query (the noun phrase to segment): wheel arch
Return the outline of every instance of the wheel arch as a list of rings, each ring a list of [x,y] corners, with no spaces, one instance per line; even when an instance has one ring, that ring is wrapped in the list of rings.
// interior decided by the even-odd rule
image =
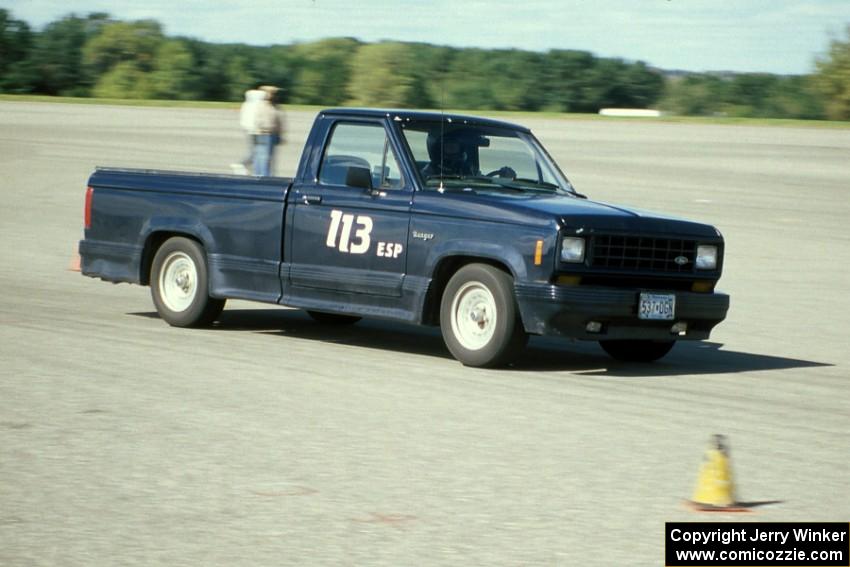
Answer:
[[[206,253],[207,249],[203,241],[196,235],[186,232],[171,230],[156,230],[147,235],[142,252],[140,266],[140,283],[143,285],[150,285],[150,278],[154,259],[159,248],[172,237],[182,237],[197,242]]]
[[[445,256],[438,261],[432,273],[431,281],[424,301],[422,315],[422,323],[428,325],[438,325],[440,318],[440,307],[443,295],[447,285],[452,276],[465,266],[478,263],[492,266],[506,273],[515,279],[516,275],[512,271],[507,263],[493,258],[480,256],[458,254]]]

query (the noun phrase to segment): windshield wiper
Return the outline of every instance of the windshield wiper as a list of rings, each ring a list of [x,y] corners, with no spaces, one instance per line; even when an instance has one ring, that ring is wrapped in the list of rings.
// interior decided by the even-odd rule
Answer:
[[[561,187],[559,185],[548,182],[529,179],[530,178],[515,178],[508,181],[511,182],[529,183],[535,186],[535,188],[550,189],[554,191],[559,189]]]
[[[479,189],[498,189],[502,188],[517,191],[523,191],[526,189],[516,186],[508,186],[498,182],[496,179],[487,176],[473,175],[460,175],[452,174],[450,175],[430,175],[425,178],[426,183],[430,181],[439,180],[441,185],[444,180],[469,182],[473,186]],[[474,188],[468,187],[470,189]]]
[[[518,180],[482,175],[430,175],[425,178],[426,182],[434,180],[450,180],[454,181],[458,180],[470,182],[482,190],[495,189],[503,189],[516,192],[523,192],[531,190],[556,190],[560,186],[544,182],[538,182],[528,179],[516,179]],[[530,187],[519,184],[515,184],[515,180],[536,185],[540,187]]]
[[[495,178],[495,182],[504,187],[530,191],[535,191],[549,193],[554,193],[561,189],[559,185],[543,181],[539,181],[525,178],[517,178],[513,179],[501,178]]]
[[[435,179],[451,179],[456,180],[465,179],[466,177],[462,175],[450,174],[452,175],[442,174],[436,174],[432,175],[425,176],[425,180],[428,181]]]

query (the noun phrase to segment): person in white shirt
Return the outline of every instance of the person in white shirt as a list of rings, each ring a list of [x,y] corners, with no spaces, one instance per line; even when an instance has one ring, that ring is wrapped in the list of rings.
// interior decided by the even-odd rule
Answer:
[[[254,148],[253,173],[257,176],[268,176],[272,174],[273,168],[273,159],[275,148],[282,140],[282,119],[275,103],[275,97],[279,89],[272,86],[264,86],[259,88],[265,93],[265,98],[259,102],[255,110],[254,123],[255,139]]]
[[[248,174],[253,168],[253,162],[256,139],[255,119],[258,106],[266,97],[266,92],[259,89],[250,89],[245,92],[245,99],[240,108],[240,125],[247,137],[248,145],[248,152],[240,163],[231,164],[231,168],[235,174]]]

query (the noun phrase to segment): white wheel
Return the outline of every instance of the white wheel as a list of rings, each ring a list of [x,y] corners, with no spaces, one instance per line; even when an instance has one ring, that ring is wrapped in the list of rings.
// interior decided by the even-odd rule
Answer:
[[[160,296],[167,307],[174,312],[183,312],[191,306],[196,296],[198,279],[196,266],[189,256],[182,251],[175,251],[165,258],[158,282]]]
[[[488,288],[478,281],[468,281],[461,286],[454,295],[452,302],[450,316],[452,331],[460,344],[466,349],[473,351],[478,351],[490,342],[495,332],[498,316],[495,298]]]
[[[150,284],[153,301],[160,316],[171,325],[181,327],[203,326],[212,322],[221,312],[225,303],[224,299],[213,298],[209,296],[206,257],[203,247],[196,241],[182,237],[171,237],[157,251],[152,262]]]
[[[498,366],[510,362],[524,346],[527,339],[514,299],[513,280],[509,274],[493,266],[475,263],[462,267],[451,277],[443,292],[440,309],[440,326],[446,346],[456,359],[468,366],[487,367]]]

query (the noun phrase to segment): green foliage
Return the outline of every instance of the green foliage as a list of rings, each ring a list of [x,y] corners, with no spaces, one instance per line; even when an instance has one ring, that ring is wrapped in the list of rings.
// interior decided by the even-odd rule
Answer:
[[[196,66],[194,70],[193,97],[198,100],[215,101],[239,100],[228,97],[230,79],[226,71],[226,60],[229,50],[227,45],[213,44],[191,39],[182,39],[183,46],[191,53]]]
[[[491,90],[482,71],[483,67],[488,64],[486,51],[479,49],[453,49],[447,64],[445,75],[436,77],[441,89],[441,96],[444,100],[444,106],[451,108],[468,109],[475,108],[492,109],[495,105],[491,95]]]
[[[410,100],[410,106],[421,108],[436,108],[445,107],[445,78],[452,60],[458,50],[449,47],[418,43],[409,43],[408,45],[412,51],[414,59],[413,68],[408,71],[413,79],[413,88]]]
[[[195,78],[194,72],[195,64],[192,54],[183,44],[180,40],[167,40],[160,44],[155,55],[154,69],[149,76],[150,87],[154,98],[185,100],[190,100],[194,98],[196,93],[194,92]]]
[[[357,40],[346,38],[335,38],[297,45],[293,47],[292,59],[295,76],[293,83],[291,101],[300,104],[315,104],[336,105],[343,104],[349,97],[348,85],[351,77],[351,62],[360,44]]]
[[[564,112],[590,112],[597,111],[596,104],[592,97],[591,88],[592,76],[591,71],[595,64],[596,59],[591,53],[582,51],[552,50],[546,56],[546,68],[543,81],[546,86],[543,96],[543,102],[545,110]]]
[[[627,66],[623,61],[615,59],[602,59],[596,61],[589,74],[589,84],[588,88],[589,98],[595,106],[590,111],[597,111],[601,108],[610,107],[624,107],[633,106],[628,102],[628,91],[624,88],[620,76],[627,71]]]
[[[8,69],[10,65],[25,58],[27,54],[31,41],[32,34],[29,25],[25,22],[14,19],[8,11],[4,9],[0,9],[0,73],[4,72]]]
[[[445,98],[445,105],[452,108],[508,110],[536,110],[541,107],[548,88],[541,77],[546,64],[544,56],[536,53],[511,50],[454,49],[443,60],[445,73],[436,77],[440,84],[441,98]]]
[[[414,67],[413,49],[407,44],[391,42],[374,44],[363,45],[359,48],[351,64],[350,92],[354,94],[349,104],[360,106],[373,106],[408,107],[413,99],[415,79],[411,72]]]
[[[290,46],[279,45],[266,48],[260,48],[260,68],[263,83],[276,86],[281,89],[276,97],[279,102],[290,102],[291,100],[293,86],[296,84],[294,75],[295,63],[294,49]]]
[[[111,22],[103,26],[100,33],[87,42],[83,50],[84,63],[92,72],[98,76],[108,72],[121,63],[133,63],[140,72],[148,72],[153,70],[158,49],[160,45],[164,40],[160,24],[151,20],[143,20],[135,22]]]
[[[497,110],[538,110],[541,106],[542,100],[545,90],[544,82],[540,80],[545,64],[545,58],[539,54],[525,51],[513,50],[498,50],[489,53],[488,64],[484,66],[484,74],[489,77],[488,85],[490,89],[493,108]]]
[[[134,98],[193,99],[197,96],[196,88],[197,80],[193,54],[183,41],[176,39],[166,39],[159,24],[153,21],[145,20],[134,22],[107,22],[94,37],[85,43],[82,53],[85,70],[98,77],[92,92],[96,96],[111,98]]]
[[[660,104],[661,108],[673,114],[699,116],[708,116],[720,113],[721,102],[726,99],[727,84],[718,76],[693,74],[680,78],[674,78],[668,82],[666,93]]]
[[[45,94],[79,96],[88,94],[92,81],[83,64],[83,49],[87,41],[98,34],[103,26],[108,23],[108,15],[100,13],[94,13],[84,18],[72,14],[50,24],[38,35],[25,63],[32,76],[31,83],[31,90]]]
[[[792,76],[785,78],[769,93],[764,102],[766,109],[763,115],[767,117],[785,117],[801,119],[822,119],[827,117],[823,99],[818,93],[812,76]]]
[[[664,97],[660,105],[662,109],[677,115],[745,117],[754,118],[777,117],[808,119],[819,119],[824,117],[821,101],[812,87],[811,78],[803,76],[783,76],[750,73],[721,76],[709,74],[692,74],[670,80]]]
[[[0,92],[28,92],[27,75],[22,64],[25,60],[31,47],[32,39],[32,33],[27,23],[22,21],[13,19],[7,10],[0,8]]]
[[[832,40],[828,55],[824,58],[817,61],[817,72],[814,78],[815,87],[823,96],[827,116],[832,119],[839,120],[850,120],[850,25],[846,29],[846,41]]]
[[[266,83],[281,87],[280,101],[299,104],[379,106],[572,112],[595,112],[604,107],[648,108],[657,106],[674,114],[741,117],[830,118],[850,120],[850,26],[845,40],[833,41],[828,55],[817,63],[818,72],[811,76],[781,76],[757,73],[691,74],[666,77],[644,63],[597,57],[586,51],[556,50],[541,53],[509,49],[491,50],[396,42],[364,44],[353,38],[336,38],[292,45],[256,46],[241,44],[214,44],[194,39],[167,37],[159,23],[149,20],[127,22],[111,20],[106,14],[68,15],[34,33],[24,21],[15,20],[8,10],[0,9],[0,92],[143,99],[242,101],[246,90]]]
[[[663,76],[657,71],[651,69],[643,62],[638,62],[628,66],[624,73],[618,76],[623,97],[618,104],[633,108],[648,108],[655,105],[662,95],[665,82]]]
[[[148,73],[139,68],[135,62],[126,60],[117,63],[101,76],[93,90],[93,95],[102,98],[136,98],[141,99],[154,98],[155,93]]]
[[[261,82],[259,73],[255,71],[250,53],[242,53],[243,50],[236,50],[230,55],[225,58],[226,65],[224,69],[224,76],[227,77],[227,90],[226,94],[227,100],[231,100],[235,101],[242,100],[245,91],[256,86]]]

